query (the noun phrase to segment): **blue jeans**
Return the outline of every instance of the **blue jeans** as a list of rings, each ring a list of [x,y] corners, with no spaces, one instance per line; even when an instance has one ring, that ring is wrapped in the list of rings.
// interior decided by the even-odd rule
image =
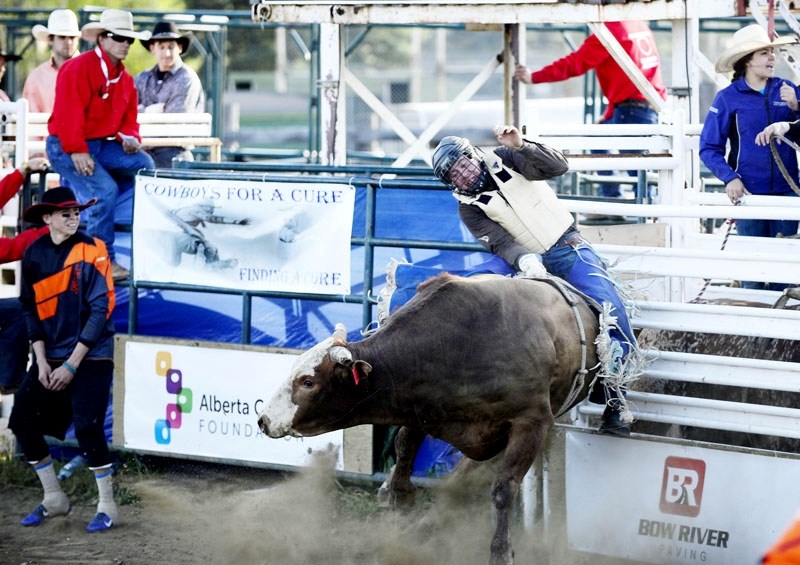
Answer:
[[[779,233],[785,236],[791,236],[796,234],[798,229],[798,221],[784,220],[770,220],[736,219],[736,229],[738,235],[760,237],[777,237]],[[790,287],[797,286],[796,284],[777,283],[773,282],[767,283],[755,281],[741,281],[742,288],[755,289],[764,289],[780,291]]]
[[[602,304],[607,302],[612,305],[611,313],[617,317],[617,328],[612,328],[609,332],[610,339],[617,343],[623,352],[621,360],[625,359],[637,342],[624,306],[602,260],[588,243],[581,243],[576,246],[553,247],[542,255],[543,264],[549,273],[565,280],[580,291]],[[617,397],[616,390],[604,387],[598,380],[589,397],[590,402],[602,404]]]
[[[611,118],[603,123],[610,124],[656,124],[658,121],[658,115],[656,111],[651,108],[635,105],[623,105],[616,105]],[[622,197],[622,192],[619,184],[604,184],[600,184],[600,196],[611,198],[618,198]],[[598,175],[611,176],[614,171],[598,171]],[[631,176],[636,176],[637,171],[627,171]],[[600,154],[609,152],[596,150],[591,152]],[[641,153],[641,151],[628,151],[624,153]]]
[[[5,298],[0,300],[0,360],[0,389],[14,390],[20,385],[25,375],[28,361],[28,341],[26,324],[21,304],[17,298]]]
[[[78,173],[74,166],[71,156],[63,151],[59,138],[51,135],[47,138],[46,151],[52,167],[73,189],[80,202],[84,202],[94,197],[98,198],[98,203],[82,212],[82,218],[86,223],[86,230],[89,235],[100,238],[107,246],[110,260],[114,262],[115,214],[118,202],[132,200],[135,175],[139,170],[155,168],[152,158],[142,150],[132,154],[125,153],[120,143],[114,140],[94,140],[86,141],[95,164],[94,173],[89,176]]]
[[[565,280],[577,289],[602,304],[608,301],[613,307],[611,313],[616,316],[618,328],[610,332],[611,339],[618,342],[623,352],[623,358],[630,352],[630,344],[636,344],[636,339],[626,312],[625,307],[617,292],[604,263],[588,243],[581,243],[575,247],[568,245],[561,247],[553,247],[542,255],[543,264],[548,272]]]

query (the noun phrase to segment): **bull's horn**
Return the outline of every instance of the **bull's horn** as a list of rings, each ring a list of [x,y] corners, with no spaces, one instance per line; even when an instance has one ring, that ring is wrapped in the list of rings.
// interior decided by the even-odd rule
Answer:
[[[343,323],[338,323],[335,325],[335,329],[332,336],[334,340],[339,342],[346,343],[347,339],[347,330]]]
[[[353,360],[351,352],[347,348],[343,346],[338,345],[332,347],[329,352],[331,359],[337,363],[342,364],[348,366],[352,364]]]

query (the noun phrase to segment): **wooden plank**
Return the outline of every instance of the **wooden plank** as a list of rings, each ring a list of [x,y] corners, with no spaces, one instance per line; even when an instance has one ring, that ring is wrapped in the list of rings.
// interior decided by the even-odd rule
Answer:
[[[513,24],[531,22],[553,22],[576,23],[627,20],[671,20],[692,17],[723,17],[736,15],[736,1],[730,0],[689,0],[688,4],[666,0],[653,0],[645,2],[616,3],[596,2],[555,2],[551,0],[509,0],[497,3],[469,0],[440,1],[436,2],[408,0],[400,4],[396,0],[386,1],[338,0],[337,2],[260,0],[250,7],[254,22],[358,24],[450,24],[455,22],[484,24]]]
[[[215,162],[221,162],[221,155],[222,143],[220,139],[212,136],[212,115],[208,113],[140,113],[138,117],[143,146],[147,147],[190,146],[210,147],[210,161]],[[41,153],[45,151],[45,139],[48,134],[47,125],[50,113],[29,113],[27,117],[28,153]],[[180,132],[181,136],[176,136],[175,132]]]
[[[193,112],[179,112],[177,113],[138,113],[138,120],[141,125],[155,123],[159,124],[166,123],[189,124],[195,123],[200,124],[206,124],[210,127],[213,120],[211,113]]]
[[[344,430],[343,449],[343,470],[347,472],[357,473],[372,474],[375,470],[373,467],[373,437],[374,429],[372,425],[363,425],[350,428]]]
[[[636,246],[665,247],[667,243],[668,225],[663,223],[648,223],[646,224],[624,224],[603,226],[597,225],[578,225],[582,235],[594,245],[617,245]]]

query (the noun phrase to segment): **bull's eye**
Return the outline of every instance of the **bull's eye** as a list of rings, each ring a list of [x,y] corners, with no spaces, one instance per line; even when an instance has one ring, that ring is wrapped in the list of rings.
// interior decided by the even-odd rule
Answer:
[[[303,381],[302,385],[306,388],[312,388],[314,385],[313,381],[311,379],[307,379]]]

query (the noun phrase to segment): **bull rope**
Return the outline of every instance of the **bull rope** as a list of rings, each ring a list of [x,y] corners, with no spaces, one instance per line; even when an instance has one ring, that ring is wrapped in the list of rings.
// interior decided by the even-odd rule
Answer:
[[[800,146],[780,134],[775,134],[770,139],[770,147],[771,153],[782,175],[794,192],[800,197],[800,188],[794,180],[789,174],[777,150],[777,143],[776,138],[787,144],[797,152],[800,152]]]
[[[622,391],[641,374],[644,361],[636,344],[629,344],[630,350],[625,361],[617,364],[612,362],[612,341],[608,332],[617,327],[616,316],[610,313],[611,305],[607,303],[601,304],[565,281],[549,274],[544,276],[535,276],[517,275],[516,278],[532,279],[547,282],[557,289],[572,308],[580,334],[581,350],[581,367],[573,379],[571,388],[560,408],[554,414],[555,419],[567,413],[579,399],[581,392],[586,385],[586,376],[591,370],[598,369],[588,387],[593,388],[598,379],[602,378],[604,387],[617,391],[617,408],[623,421],[630,424],[634,418]],[[578,311],[579,301],[576,297],[581,299],[597,312],[599,325],[597,337],[594,342],[597,347],[598,364],[587,369],[587,343],[585,327]],[[611,369],[616,364],[616,370]]]
[[[575,295],[580,295],[585,300],[594,306],[598,306],[597,302],[579,291],[564,281],[558,280],[551,276],[539,277],[529,277],[525,276],[521,278],[533,278],[549,283],[559,291],[572,309],[579,330],[581,349],[581,367],[573,378],[571,388],[560,408],[554,414],[555,419],[568,412],[572,405],[578,401],[581,392],[586,384],[586,377],[589,372],[587,365],[587,347],[586,330],[578,310],[579,302]],[[591,382],[592,386],[597,377]]]
[[[726,247],[727,243],[732,232],[732,229],[735,224],[736,220],[731,218],[727,218],[726,222],[728,226],[719,251],[723,251]],[[704,294],[712,281],[709,277],[704,280],[704,285],[694,299],[691,300],[690,303],[697,303]],[[737,206],[741,205],[741,200],[736,201],[733,206]]]

